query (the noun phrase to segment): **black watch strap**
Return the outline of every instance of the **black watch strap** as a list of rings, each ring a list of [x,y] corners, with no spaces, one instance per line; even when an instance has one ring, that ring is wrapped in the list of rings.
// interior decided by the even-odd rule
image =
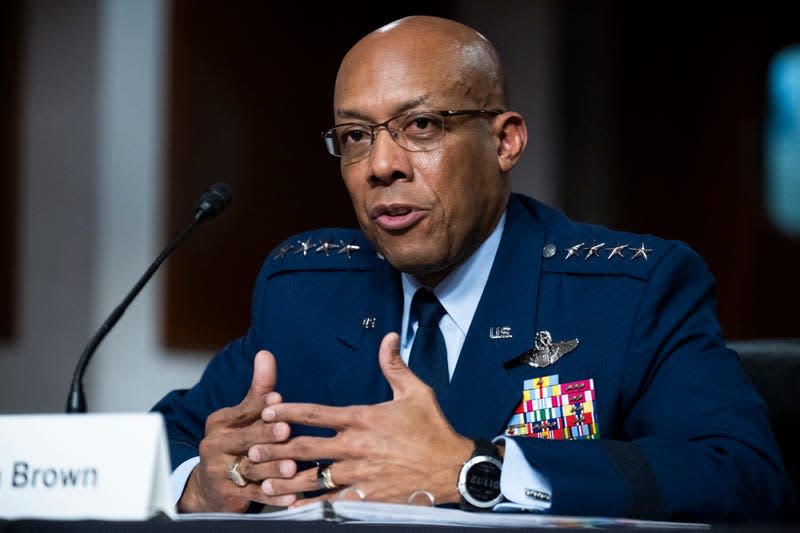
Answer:
[[[493,444],[491,440],[486,438],[475,438],[473,440],[475,447],[471,457],[475,457],[480,455],[484,455],[501,459],[501,456],[495,444]]]

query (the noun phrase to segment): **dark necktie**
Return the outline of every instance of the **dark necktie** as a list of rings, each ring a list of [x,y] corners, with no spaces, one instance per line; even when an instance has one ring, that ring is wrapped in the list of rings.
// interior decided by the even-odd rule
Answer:
[[[412,313],[418,318],[418,326],[409,357],[409,366],[416,375],[432,387],[437,397],[441,399],[443,393],[447,390],[449,383],[449,376],[447,360],[447,350],[443,335],[439,327],[439,322],[446,312],[432,291],[425,288],[419,288],[413,297],[411,307]]]

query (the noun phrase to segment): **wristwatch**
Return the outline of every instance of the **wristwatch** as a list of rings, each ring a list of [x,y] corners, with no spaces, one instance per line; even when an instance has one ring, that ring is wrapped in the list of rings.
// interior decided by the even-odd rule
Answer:
[[[500,487],[500,479],[502,467],[502,460],[497,448],[490,440],[483,438],[474,439],[475,447],[470,459],[465,462],[460,470],[457,488],[461,498],[461,509],[473,511],[489,510],[503,499]]]

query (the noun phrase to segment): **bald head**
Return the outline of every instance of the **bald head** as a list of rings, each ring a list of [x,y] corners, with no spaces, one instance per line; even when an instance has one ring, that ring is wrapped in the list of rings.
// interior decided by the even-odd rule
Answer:
[[[499,223],[511,193],[509,172],[519,159],[526,143],[527,131],[521,114],[508,110],[502,68],[495,49],[480,33],[455,21],[427,16],[414,16],[395,21],[368,34],[352,47],[343,60],[338,73],[334,96],[335,129],[330,130],[340,146],[362,149],[363,157],[341,158],[340,168],[363,232],[394,268],[412,275],[428,286],[434,286],[474,253]]]
[[[490,109],[507,109],[508,105],[503,70],[498,54],[492,45],[483,35],[471,28],[455,21],[432,16],[411,16],[390,23],[370,33],[352,47],[343,60],[336,80],[335,107],[342,101],[343,93],[357,86],[373,85],[376,76],[389,84],[413,81],[416,76],[424,76],[431,89],[421,91],[420,98],[426,98],[431,91],[446,92],[476,107]]]

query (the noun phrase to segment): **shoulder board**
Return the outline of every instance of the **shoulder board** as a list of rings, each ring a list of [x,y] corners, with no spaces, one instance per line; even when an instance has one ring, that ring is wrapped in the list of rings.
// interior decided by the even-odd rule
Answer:
[[[623,275],[647,279],[657,264],[672,250],[678,245],[678,241],[670,241],[650,235],[619,232],[593,226],[578,226],[581,230],[572,235],[545,241],[542,252],[542,270],[546,272],[572,273],[579,274]]]
[[[366,238],[360,230],[346,228],[321,228],[297,234],[285,240],[272,250],[266,260],[265,267],[270,274],[283,271],[312,270],[373,270],[387,263]]]
[[[542,271],[546,272],[575,274],[620,275],[635,277],[644,280],[649,278],[656,267],[664,258],[671,254],[689,250],[689,246],[680,241],[668,240],[648,234],[640,234],[613,230],[604,226],[577,222],[570,219],[561,211],[531,198],[515,195],[515,199],[538,219],[544,230],[542,250]]]

